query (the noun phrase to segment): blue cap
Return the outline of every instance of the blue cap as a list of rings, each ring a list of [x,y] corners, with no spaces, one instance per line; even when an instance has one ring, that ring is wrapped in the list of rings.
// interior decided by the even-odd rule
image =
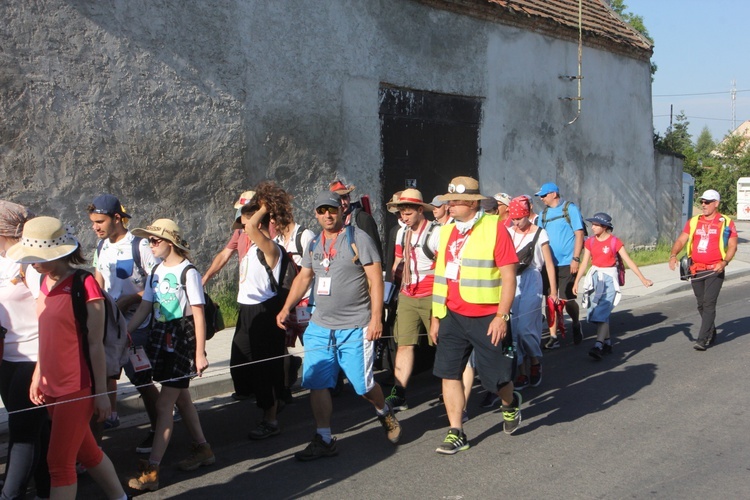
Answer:
[[[541,197],[545,196],[550,193],[554,192],[555,193],[559,193],[559,188],[555,183],[549,182],[542,185],[539,191],[535,193],[535,195]]]
[[[440,199],[440,196],[435,196],[431,202],[430,204],[434,206],[435,207],[439,207],[447,203],[447,202]]]
[[[92,211],[93,213],[104,214],[112,216],[118,214],[125,218],[133,218],[125,212],[125,208],[121,204],[118,198],[109,194],[104,194],[99,196],[98,196],[93,200],[92,204],[94,208]]]
[[[337,193],[329,190],[325,190],[318,193],[315,202],[315,209],[325,206],[341,207],[341,196]]]

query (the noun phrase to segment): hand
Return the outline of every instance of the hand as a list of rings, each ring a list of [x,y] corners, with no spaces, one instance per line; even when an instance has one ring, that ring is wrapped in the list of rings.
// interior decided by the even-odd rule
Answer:
[[[39,380],[32,380],[29,390],[29,398],[32,403],[36,405],[41,405],[45,403],[44,395],[39,388]]]
[[[287,330],[287,323],[290,312],[285,306],[279,313],[276,318],[277,326],[282,329]]]
[[[439,322],[439,318],[432,317],[431,319],[429,335],[433,343],[437,346],[438,340]]]
[[[575,261],[571,261],[570,266],[570,275],[577,274],[579,267],[579,262]]]
[[[378,339],[382,336],[383,330],[381,319],[373,317],[370,322],[367,329],[366,339],[369,341],[373,341]]]
[[[650,279],[643,278],[642,281],[645,287],[650,287],[653,285],[653,281],[649,280]]]
[[[579,294],[578,293],[578,283],[574,283],[572,290],[572,293],[575,295]]]
[[[487,334],[489,336],[491,336],[491,341],[494,346],[498,345],[506,335],[507,331],[507,322],[502,318],[496,316],[492,321],[489,326]]]
[[[550,294],[548,297],[556,304],[559,302],[559,297],[557,293],[555,292],[551,293]],[[574,293],[576,293],[575,290]]]
[[[208,368],[209,364],[206,356],[204,352],[200,354],[196,353],[195,363],[196,365],[196,371],[199,377],[202,376],[203,372]]]
[[[102,422],[111,416],[111,406],[108,394],[97,394],[94,398],[94,414],[97,415],[97,422]]]
[[[669,262],[669,266],[670,270],[674,271],[675,270],[677,265],[677,261],[676,257],[670,257]]]

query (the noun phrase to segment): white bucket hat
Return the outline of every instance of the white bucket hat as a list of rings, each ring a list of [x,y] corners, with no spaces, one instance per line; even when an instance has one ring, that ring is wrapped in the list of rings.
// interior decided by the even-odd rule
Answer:
[[[54,261],[71,254],[78,248],[79,243],[73,234],[72,227],[65,225],[58,219],[46,216],[40,216],[26,222],[19,242],[7,250],[6,257],[19,263],[28,264]]]

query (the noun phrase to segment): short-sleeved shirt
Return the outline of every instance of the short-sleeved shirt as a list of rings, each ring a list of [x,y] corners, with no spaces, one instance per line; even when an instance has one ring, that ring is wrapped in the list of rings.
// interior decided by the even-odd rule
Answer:
[[[623,243],[617,238],[610,234],[607,239],[600,241],[595,237],[591,237],[585,240],[584,246],[591,254],[592,264],[600,268],[613,267],[616,265],[616,255],[623,246]]]
[[[469,317],[479,317],[497,313],[498,302],[494,304],[475,304],[467,302],[460,296],[460,279],[455,280],[449,279],[446,306],[451,311]],[[495,264],[498,268],[508,265],[518,263],[518,259],[514,249],[512,241],[503,221],[498,220],[497,234],[494,247],[492,251],[494,256]],[[458,229],[454,227],[450,235],[446,249],[454,245],[459,248],[466,244],[471,235],[471,230],[465,235],[460,235]],[[451,251],[446,253],[446,265],[455,260]]]
[[[713,265],[721,261],[723,258],[720,251],[719,238],[724,237],[721,234],[724,217],[717,213],[715,217],[711,220],[707,220],[701,215],[699,217],[692,243],[691,257],[695,263],[709,265]],[[737,237],[736,227],[734,221],[730,220],[728,225],[729,231],[729,237]],[[689,219],[683,229],[683,233],[690,234],[690,221]]]
[[[340,231],[333,242],[321,234],[312,252],[305,252],[302,261],[302,267],[312,269],[316,278],[311,293],[314,294],[315,309],[312,318],[313,322],[325,328],[336,329],[359,328],[367,326],[371,318],[371,303],[368,283],[364,267],[381,261],[376,245],[366,233],[358,228],[354,228],[354,238],[359,257],[359,263],[352,262],[353,253],[344,228]],[[330,278],[330,295],[319,294],[322,278]],[[330,261],[328,269],[323,266],[323,261],[327,256]]]
[[[579,230],[583,230],[583,225],[581,213],[578,207],[572,203],[568,203],[568,214],[570,222],[563,216],[563,208],[566,202],[560,198],[558,207],[548,207],[547,212],[543,219],[548,222],[543,227],[548,233],[551,252],[556,266],[565,266],[570,265],[575,248],[575,231]],[[542,225],[542,218],[540,214],[538,221]]]
[[[237,301],[239,304],[252,305],[263,303],[276,295],[271,286],[270,278],[266,269],[260,261],[258,257],[258,247],[253,243],[245,254],[240,263],[239,270],[239,285]],[[272,271],[277,283],[279,282],[282,258],[280,257]]]
[[[436,225],[427,239],[432,222],[425,220],[421,228],[416,231],[412,231],[411,244],[410,272],[411,284],[402,284],[401,293],[408,296],[418,298],[431,296],[434,280],[435,261],[426,257],[422,247],[427,246],[435,255],[439,246],[440,226]],[[396,236],[395,256],[400,259],[404,259],[404,243],[406,228],[400,227]]]
[[[22,266],[0,254],[0,325],[7,329],[4,341],[3,360],[12,362],[37,361],[38,357],[38,327],[36,298],[39,294],[40,274],[29,265],[25,267],[25,279],[21,276]]]
[[[73,274],[56,285],[51,291],[47,289],[46,278],[41,286],[39,299],[37,301],[37,314],[39,322],[39,349],[40,389],[46,395],[57,398],[92,386],[89,364],[84,354],[84,340],[74,315],[71,295],[73,280]],[[84,281],[84,294],[86,303],[104,299],[101,289],[92,275],[87,275]]]
[[[538,228],[537,231],[540,231],[537,241],[534,248],[534,252],[532,262],[529,267],[542,271],[541,270],[545,264],[542,248],[543,244],[548,243],[549,239],[547,232],[543,228]],[[531,232],[524,234],[515,232],[512,227],[508,229],[516,254],[534,239],[536,232]]]
[[[284,235],[278,234],[273,240],[283,247],[292,257],[295,263],[298,267],[301,266],[303,255],[309,248],[310,243],[315,236],[314,232],[308,229],[304,228],[296,222],[290,236],[289,241],[286,245],[284,239]],[[297,248],[297,235],[301,230],[300,241],[300,248]]]
[[[143,300],[153,303],[153,313],[155,321],[166,322],[192,315],[191,305],[204,305],[205,301],[200,272],[193,268],[187,272],[184,287],[180,282],[183,269],[191,264],[189,260],[185,259],[180,263],[174,266],[168,266],[163,262],[157,266],[153,274],[153,279],[148,287],[144,291]]]

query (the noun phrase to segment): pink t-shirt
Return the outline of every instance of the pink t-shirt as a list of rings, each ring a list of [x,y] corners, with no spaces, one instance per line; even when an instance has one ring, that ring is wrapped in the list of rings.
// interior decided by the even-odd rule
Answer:
[[[92,387],[92,383],[89,365],[84,355],[82,334],[74,316],[71,293],[73,274],[49,291],[46,276],[41,285],[39,298],[37,302],[37,314],[39,321],[39,365],[41,376],[40,389],[46,396],[59,397],[77,392],[85,388]],[[86,302],[105,299],[93,275],[88,275],[84,281]]]

